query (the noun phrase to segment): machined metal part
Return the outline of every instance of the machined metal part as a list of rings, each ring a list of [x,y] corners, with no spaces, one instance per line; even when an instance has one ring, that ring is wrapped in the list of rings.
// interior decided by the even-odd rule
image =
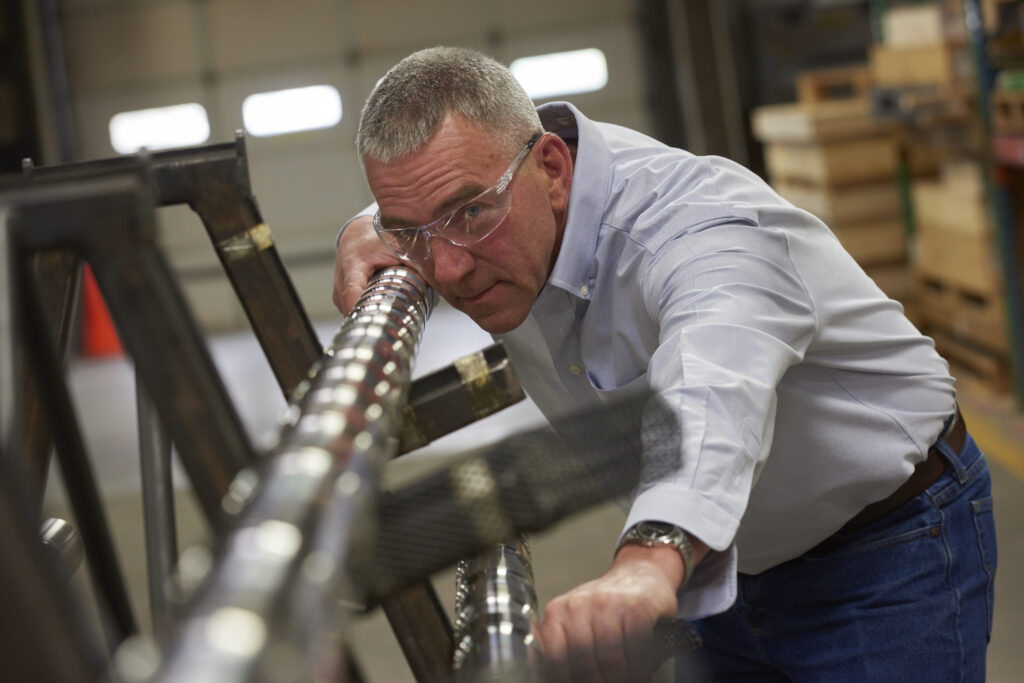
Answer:
[[[341,676],[339,599],[346,587],[346,568],[352,555],[369,552],[374,542],[373,511],[380,463],[395,453],[400,411],[408,390],[411,366],[432,302],[426,286],[413,271],[397,268],[382,272],[371,281],[371,288],[383,283],[395,294],[358,305],[343,323],[331,346],[298,389],[285,415],[276,445],[260,467],[258,481],[238,515],[208,580],[186,612],[153,681],[335,680]]]
[[[455,624],[456,646],[453,662],[456,681],[467,683],[496,680],[511,683],[530,683],[542,680],[542,654],[534,639],[533,630],[538,615],[530,553],[525,537],[498,547],[473,559],[460,562],[456,575],[456,620]]]
[[[48,557],[38,534],[38,518],[28,481],[13,464],[0,456],[0,536],[3,540],[3,559],[0,563],[0,598],[5,606],[0,616],[0,659],[3,679],[14,681],[46,681],[56,683],[92,683],[98,680],[105,666],[106,657],[93,629],[88,627],[84,611],[65,582],[57,562]],[[50,528],[49,540],[59,546],[73,565],[73,541],[68,526],[57,525]]]
[[[63,577],[68,580],[81,564],[84,553],[80,537],[72,525],[65,520],[58,518],[48,518],[41,523],[40,536],[42,543],[59,568]]]
[[[503,345],[499,343],[456,360],[452,365],[420,378],[413,383],[402,426],[400,452],[404,453],[421,447],[438,438],[523,400],[525,395]]]

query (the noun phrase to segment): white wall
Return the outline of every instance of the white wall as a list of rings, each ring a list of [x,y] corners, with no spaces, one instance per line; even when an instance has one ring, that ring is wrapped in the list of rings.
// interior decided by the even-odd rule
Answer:
[[[352,146],[362,101],[387,68],[413,50],[437,44],[454,44],[480,48],[506,63],[521,56],[595,46],[606,52],[610,81],[603,91],[570,97],[592,117],[645,130],[649,129],[634,0],[501,0],[289,0],[63,0],[62,9],[70,80],[82,157],[95,158],[115,155],[107,134],[110,117],[121,111],[200,101],[210,116],[212,142],[228,141],[242,125],[241,106],[245,97],[255,92],[322,83],[333,85],[342,94],[343,120],[334,128],[269,138],[247,138],[252,184],[263,214],[311,316],[321,319],[335,315],[330,300],[334,236],[341,222],[370,201]],[[244,326],[244,320],[225,280],[219,275],[197,276],[195,268],[211,273],[217,262],[196,216],[185,210],[160,210],[163,239],[182,275],[188,297],[207,331]]]

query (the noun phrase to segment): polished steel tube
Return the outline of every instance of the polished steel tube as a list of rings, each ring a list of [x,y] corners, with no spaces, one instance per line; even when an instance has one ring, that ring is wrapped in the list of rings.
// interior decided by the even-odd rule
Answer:
[[[462,561],[456,570],[456,647],[453,668],[460,683],[483,681],[501,681],[505,683],[530,683],[543,680],[541,671],[542,657],[532,632],[537,616],[537,604],[529,548],[522,536],[517,542],[497,546],[492,550],[471,560]]]
[[[136,398],[146,551],[148,591],[154,634],[166,635],[173,619],[173,610],[168,595],[168,583],[172,575],[178,552],[171,454],[171,440],[169,434],[164,430],[155,406],[147,394],[141,379],[136,376]]]
[[[236,518],[206,583],[189,607],[156,672],[135,679],[185,682],[214,681],[337,680],[341,675],[339,598],[343,593],[345,566],[352,555],[372,548],[374,516],[371,504],[376,495],[379,465],[397,450],[399,423],[410,381],[411,367],[434,296],[413,270],[394,268],[376,274],[330,346],[298,388],[283,418],[278,440],[256,476],[243,470],[223,504]]]

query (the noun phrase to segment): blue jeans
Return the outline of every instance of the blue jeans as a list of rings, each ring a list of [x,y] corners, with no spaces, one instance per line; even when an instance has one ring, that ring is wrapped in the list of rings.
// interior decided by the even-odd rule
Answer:
[[[957,454],[943,443],[938,446],[952,465],[939,480],[917,497],[825,550],[816,550],[757,575],[739,575],[739,599],[727,612],[694,622],[705,641],[702,651],[677,659],[676,681],[895,681],[899,682],[984,681],[986,650],[992,627],[993,588],[997,557],[990,475],[984,457],[969,434],[962,452]]]

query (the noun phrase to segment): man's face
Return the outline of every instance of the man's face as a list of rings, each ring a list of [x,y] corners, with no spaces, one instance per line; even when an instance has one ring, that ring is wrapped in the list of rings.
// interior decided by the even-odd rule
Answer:
[[[552,154],[551,145],[565,145],[545,135],[530,152],[508,188],[511,200],[510,212],[496,230],[482,240],[468,246],[456,246],[439,237],[430,237],[431,258],[412,264],[445,300],[471,317],[481,328],[492,333],[506,333],[522,324],[553,266],[560,240],[568,194],[568,171],[552,170],[548,159]],[[421,226],[436,220],[494,184],[513,160],[508,152],[500,150],[484,132],[461,117],[450,115],[420,150],[386,164],[367,158],[366,169],[369,185],[379,205],[382,221],[389,226]],[[553,151],[568,163],[568,152]]]

